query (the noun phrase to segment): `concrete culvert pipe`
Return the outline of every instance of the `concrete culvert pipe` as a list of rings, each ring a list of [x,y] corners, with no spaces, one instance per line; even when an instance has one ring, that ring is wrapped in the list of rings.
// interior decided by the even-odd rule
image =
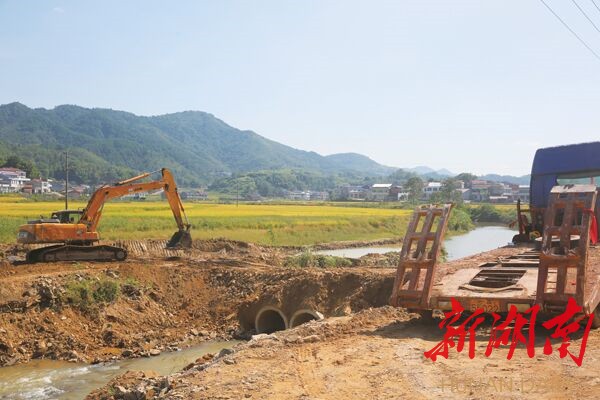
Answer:
[[[321,320],[325,317],[321,313],[315,310],[309,309],[303,309],[295,312],[292,317],[290,321],[290,327],[292,328],[313,320]]]
[[[264,333],[269,334],[278,331],[284,330],[288,328],[288,323],[287,319],[283,313],[278,308],[270,306],[266,306],[261,309],[257,314],[255,320],[255,326],[257,334]]]

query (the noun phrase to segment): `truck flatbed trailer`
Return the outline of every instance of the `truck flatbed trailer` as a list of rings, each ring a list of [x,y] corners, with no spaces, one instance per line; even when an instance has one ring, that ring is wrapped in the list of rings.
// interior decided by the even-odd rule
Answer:
[[[564,311],[569,298],[574,298],[585,314],[594,312],[600,301],[600,246],[590,244],[591,230],[596,229],[594,208],[596,204],[597,190],[596,185],[562,185],[551,189],[547,208],[544,215],[543,235],[540,242],[527,243],[486,252],[447,263],[437,264],[450,212],[452,205],[418,207],[414,213],[405,237],[390,303],[395,306],[402,306],[415,311],[438,310],[446,311],[452,309],[451,298],[459,301],[466,311],[481,309],[486,312],[505,313],[514,305],[520,313],[535,305],[539,305],[542,313],[555,315]],[[600,318],[596,318],[593,325],[598,325]]]
[[[427,309],[451,310],[450,298],[455,298],[467,310],[482,309],[486,312],[507,312],[512,304],[521,312],[536,304],[536,300],[540,251],[531,246],[524,247],[505,247],[439,265],[440,277],[434,282]],[[599,302],[597,288],[600,281],[600,247],[594,246],[589,248],[589,273],[586,280],[584,297],[588,300],[584,306],[585,312],[589,314],[595,310]],[[576,288],[576,277],[569,276],[566,282],[567,288]],[[556,276],[551,276],[549,280],[550,288],[556,284]]]

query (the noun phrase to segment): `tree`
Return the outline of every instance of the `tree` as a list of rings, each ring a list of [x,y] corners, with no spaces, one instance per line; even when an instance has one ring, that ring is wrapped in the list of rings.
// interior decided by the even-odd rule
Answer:
[[[458,179],[454,178],[448,178],[443,181],[439,191],[433,195],[433,200],[436,202],[451,202],[455,204],[461,204],[463,200],[462,197],[462,193],[456,189],[460,189],[460,184]]]
[[[416,176],[417,175],[413,173],[402,169],[399,169],[394,172],[388,176],[386,180],[395,185],[400,185],[404,183],[409,179]]]
[[[40,173],[34,163],[28,160],[24,160],[17,156],[11,155],[7,159],[0,167],[18,168],[26,172],[27,176],[31,178],[40,178]]]
[[[419,177],[412,177],[407,180],[405,187],[408,192],[408,200],[412,203],[417,203],[421,197],[423,191],[424,185],[423,180]]]
[[[465,187],[469,188],[471,187],[471,183],[472,181],[477,179],[478,178],[475,174],[469,173],[464,172],[459,174],[455,177],[455,179],[463,181],[465,183]]]

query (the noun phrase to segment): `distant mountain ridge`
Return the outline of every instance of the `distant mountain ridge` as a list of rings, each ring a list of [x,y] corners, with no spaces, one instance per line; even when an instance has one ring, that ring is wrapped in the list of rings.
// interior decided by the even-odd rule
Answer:
[[[69,150],[75,176],[84,181],[101,182],[123,177],[135,172],[152,170],[163,166],[173,169],[179,181],[189,184],[206,183],[217,177],[235,173],[261,170],[296,169],[311,171],[327,174],[353,172],[369,176],[384,176],[396,170],[377,163],[366,156],[350,153],[323,156],[314,152],[299,150],[265,138],[251,131],[237,129],[208,113],[197,111],[188,111],[149,117],[136,115],[128,112],[96,108],[91,109],[72,105],[61,105],[49,110],[41,108],[32,109],[18,102],[0,106],[0,160],[10,153],[33,160],[44,175],[62,178],[62,164],[60,159],[64,150]]]
[[[366,156],[356,153],[341,153],[324,156],[315,152],[299,150],[263,137],[252,131],[234,128],[211,114],[199,111],[187,111],[155,116],[138,116],[128,112],[97,108],[86,108],[74,105],[63,105],[50,109],[39,108],[33,109],[16,102],[0,106],[0,163],[12,154],[33,161],[44,177],[63,178],[64,152],[68,149],[71,168],[70,177],[76,181],[89,183],[110,182],[143,171],[150,171],[164,166],[173,170],[179,182],[185,185],[207,184],[232,174],[260,171],[297,170],[326,175],[340,175],[370,177],[384,180],[399,169],[380,164]],[[429,179],[440,180],[457,175],[446,169],[436,170],[425,165],[402,169]],[[489,180],[525,184],[529,183],[529,176],[516,177],[505,175],[488,174],[479,178]]]

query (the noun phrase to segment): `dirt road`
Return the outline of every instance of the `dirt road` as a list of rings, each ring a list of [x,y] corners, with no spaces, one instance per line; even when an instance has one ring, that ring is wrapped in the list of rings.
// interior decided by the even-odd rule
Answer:
[[[583,366],[578,368],[570,358],[560,359],[556,352],[550,356],[543,355],[543,342],[537,342],[535,357],[529,358],[524,347],[519,347],[511,360],[506,359],[507,351],[503,349],[495,350],[489,358],[484,356],[487,340],[485,329],[477,336],[475,359],[469,359],[465,351],[458,353],[451,348],[449,359],[438,358],[436,363],[424,357],[424,352],[432,348],[441,338],[441,332],[435,325],[427,324],[399,309],[383,308],[362,311],[350,317],[334,318],[319,322],[313,322],[295,329],[257,338],[238,346],[236,353],[225,355],[207,364],[205,360],[201,360],[189,370],[163,378],[140,379],[135,374],[114,381],[102,390],[90,395],[92,399],[121,398],[128,393],[144,393],[148,398],[193,399],[412,399],[483,398],[506,399],[571,399],[596,398],[600,385],[600,331],[591,332]],[[575,340],[572,345],[578,349],[581,340]]]

